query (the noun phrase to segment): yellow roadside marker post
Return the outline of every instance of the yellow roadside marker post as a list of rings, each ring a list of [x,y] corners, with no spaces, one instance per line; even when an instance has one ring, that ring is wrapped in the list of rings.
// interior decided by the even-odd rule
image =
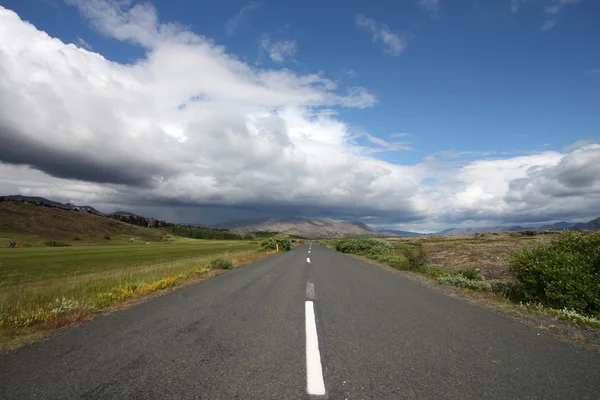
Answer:
[[[276,244],[276,250],[278,253],[279,249],[278,244]]]

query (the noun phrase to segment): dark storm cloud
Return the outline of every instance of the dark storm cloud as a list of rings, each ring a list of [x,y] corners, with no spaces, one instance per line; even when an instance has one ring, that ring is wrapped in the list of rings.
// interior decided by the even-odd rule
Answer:
[[[91,182],[121,184],[133,186],[148,187],[152,186],[156,178],[165,176],[170,173],[163,167],[153,163],[139,160],[126,160],[127,156],[123,154],[123,159],[106,159],[101,151],[95,153],[93,148],[81,151],[63,147],[50,146],[27,138],[23,133],[4,125],[0,121],[0,161],[7,164],[26,165],[38,169],[56,177],[81,180]]]

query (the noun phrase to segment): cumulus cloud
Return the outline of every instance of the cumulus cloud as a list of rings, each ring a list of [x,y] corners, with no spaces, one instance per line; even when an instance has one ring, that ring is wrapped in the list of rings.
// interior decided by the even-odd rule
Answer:
[[[247,4],[240,9],[237,14],[228,20],[225,26],[226,34],[230,36],[234,35],[239,25],[243,23],[246,18],[247,14],[253,10],[261,7],[260,3],[252,1]]]
[[[268,34],[267,36],[266,34],[261,36],[259,43],[260,50],[264,52],[269,56],[272,61],[280,63],[284,62],[286,58],[293,57],[297,50],[297,45],[295,41],[287,41],[283,40],[277,41],[272,41]]]
[[[384,53],[394,56],[400,55],[405,49],[407,45],[407,39],[404,37],[392,32],[387,25],[376,21],[361,14],[357,14],[355,17],[355,22],[357,26],[371,32],[373,42],[380,41],[384,44]]]
[[[429,156],[414,165],[399,165],[377,159],[379,151],[409,150],[405,143],[383,140],[342,121],[338,109],[373,107],[377,99],[364,87],[343,87],[323,74],[299,74],[286,69],[257,69],[246,64],[215,43],[176,24],[161,23],[155,9],[147,4],[130,6],[122,2],[74,1],[84,16],[106,35],[145,47],[146,55],[132,64],[122,64],[105,59],[102,55],[53,38],[0,6],[0,192],[38,195],[97,206],[108,211],[124,208],[159,217],[199,223],[221,216],[310,215],[360,219],[373,223],[398,223],[434,227],[466,221],[526,221],[600,214],[599,146],[587,143],[558,152],[546,152],[526,156],[469,161],[447,160]],[[392,134],[391,138],[404,138],[406,134]]]

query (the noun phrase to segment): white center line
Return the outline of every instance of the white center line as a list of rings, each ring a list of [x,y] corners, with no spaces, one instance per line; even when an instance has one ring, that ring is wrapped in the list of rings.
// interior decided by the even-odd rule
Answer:
[[[307,282],[306,294],[307,300],[313,300],[315,299],[315,295],[314,284],[309,282]]]
[[[308,259],[307,257],[307,263],[310,263],[311,262],[309,257]]]
[[[306,333],[306,353],[307,375],[307,391],[309,395],[321,396],[325,396],[325,386],[323,376],[316,324],[314,309],[314,305],[312,301],[305,301]]]
[[[309,249],[308,253],[310,254],[311,252]]]

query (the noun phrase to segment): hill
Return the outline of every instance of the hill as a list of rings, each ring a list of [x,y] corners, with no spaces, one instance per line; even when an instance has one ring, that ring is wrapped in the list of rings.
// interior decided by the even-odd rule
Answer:
[[[81,206],[75,205],[71,203],[62,203],[54,201],[41,197],[28,196],[16,195],[10,195],[8,196],[4,196],[4,198],[12,200],[21,200],[28,201],[34,203],[39,203],[51,206],[56,207],[73,210],[84,211],[96,213],[101,213],[94,208],[90,206]]]
[[[437,233],[434,235],[458,235],[480,233],[505,232],[514,232],[528,230],[566,230],[570,229],[581,230],[591,230],[600,229],[600,217],[585,223],[571,223],[563,221],[552,224],[548,224],[537,227],[528,227],[528,228],[520,226],[493,226],[474,228],[450,228]]]
[[[395,236],[421,236],[424,234],[408,231],[397,230],[389,229],[383,229],[379,230],[379,232],[384,235]]]
[[[268,218],[256,219],[236,220],[216,225],[215,227],[250,232],[278,232],[303,237],[332,237],[355,236],[373,236],[382,234],[366,224],[359,222],[346,222],[320,218],[292,217],[285,218]]]
[[[0,245],[5,246],[10,241],[17,241],[24,245],[40,245],[47,241],[58,241],[69,244],[129,242],[132,238],[139,242],[160,241],[165,233],[160,230],[141,227],[113,219],[97,214],[59,207],[53,205],[41,206],[34,201],[18,201],[4,198],[0,203]]]

